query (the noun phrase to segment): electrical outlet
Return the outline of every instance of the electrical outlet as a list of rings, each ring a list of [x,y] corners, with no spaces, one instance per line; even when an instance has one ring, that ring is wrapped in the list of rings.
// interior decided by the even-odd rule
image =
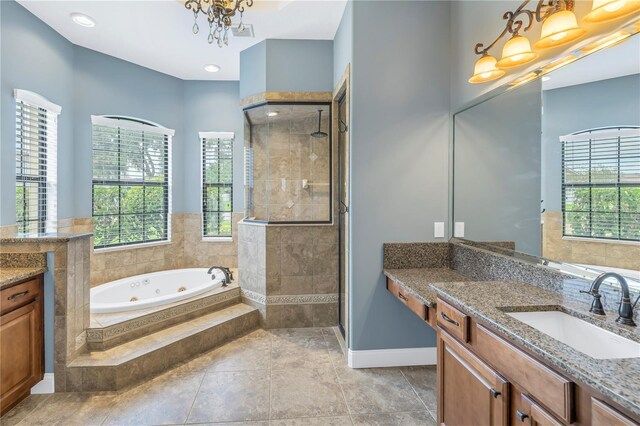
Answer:
[[[434,225],[434,238],[443,238],[445,237],[444,232],[444,222],[435,222]]]
[[[457,222],[455,223],[454,232],[454,237],[463,238],[464,238],[465,230],[465,226],[464,222]]]

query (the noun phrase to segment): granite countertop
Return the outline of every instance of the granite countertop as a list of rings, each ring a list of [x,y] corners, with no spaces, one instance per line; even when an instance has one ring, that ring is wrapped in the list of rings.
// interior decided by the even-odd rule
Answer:
[[[0,268],[0,290],[1,290],[23,280],[25,280],[47,271],[47,268],[40,266],[41,267],[19,268]]]
[[[438,283],[464,281],[468,282],[469,278],[449,268],[411,268],[407,269],[384,269],[383,273],[397,284],[404,290],[411,294],[430,307],[436,306],[437,294],[432,288],[431,284]]]
[[[67,233],[42,233],[40,234],[21,234],[11,237],[0,238],[0,243],[21,243],[33,241],[34,242],[51,243],[66,242],[78,238],[93,236],[93,233],[65,234]]]
[[[468,282],[435,283],[431,285],[432,290],[455,306],[485,323],[508,340],[522,346],[546,361],[556,369],[594,388],[613,401],[628,409],[636,415],[640,415],[640,358],[614,359],[594,359],[571,347],[558,341],[510,316],[505,312],[526,311],[560,310],[578,317],[598,326],[635,341],[640,341],[640,328],[619,325],[615,323],[617,313],[608,311],[605,319],[589,313],[587,304],[563,297],[561,293],[554,292],[518,281],[479,281],[472,284]]]

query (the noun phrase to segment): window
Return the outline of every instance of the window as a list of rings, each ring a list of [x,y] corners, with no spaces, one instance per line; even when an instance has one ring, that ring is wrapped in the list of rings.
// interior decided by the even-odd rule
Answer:
[[[31,234],[36,233],[55,232],[57,227],[57,120],[62,108],[31,92],[16,89],[14,93],[16,100],[16,221],[19,233]]]
[[[593,238],[613,240],[640,241],[640,128],[628,127],[584,131],[562,137],[562,171],[563,223],[565,236]]]
[[[115,117],[93,116],[93,176],[92,187],[94,231],[94,248],[104,248],[170,240],[171,206],[171,141],[174,131],[154,124],[134,119]]]
[[[234,134],[229,132],[201,132],[200,136],[202,147],[202,224],[203,237],[232,237],[233,187],[233,150]]]

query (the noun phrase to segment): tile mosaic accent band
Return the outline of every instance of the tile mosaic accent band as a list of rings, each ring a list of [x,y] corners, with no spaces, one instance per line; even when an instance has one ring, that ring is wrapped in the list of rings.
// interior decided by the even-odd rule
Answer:
[[[265,296],[257,293],[250,290],[242,289],[242,296],[252,301],[265,305],[290,305],[313,304],[338,303],[338,293],[328,294],[316,294],[294,295],[281,295]]]

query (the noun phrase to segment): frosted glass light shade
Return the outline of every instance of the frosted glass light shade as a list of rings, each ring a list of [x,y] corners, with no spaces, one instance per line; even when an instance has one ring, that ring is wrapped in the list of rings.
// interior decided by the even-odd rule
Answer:
[[[640,0],[593,0],[592,10],[584,17],[584,21],[590,23],[597,23],[610,21],[622,17],[632,14],[636,12],[640,12]]]
[[[501,59],[497,63],[498,68],[509,68],[518,66],[532,61],[540,55],[532,51],[529,40],[523,36],[514,36],[504,45]]]
[[[572,11],[566,10],[562,10],[552,14],[545,19],[542,26],[540,40],[534,44],[535,48],[542,49],[564,45],[581,37],[586,33],[586,30],[578,26],[576,16]]]
[[[468,81],[471,83],[481,83],[491,81],[501,77],[505,75],[505,71],[499,69],[496,65],[497,61],[494,57],[484,54],[476,63],[474,69],[474,74]]]

